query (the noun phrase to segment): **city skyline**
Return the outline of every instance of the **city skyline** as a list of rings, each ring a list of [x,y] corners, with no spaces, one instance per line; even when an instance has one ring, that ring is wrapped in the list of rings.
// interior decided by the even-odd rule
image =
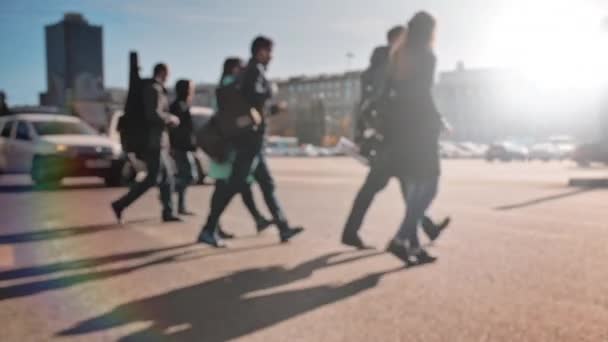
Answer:
[[[4,44],[0,49],[3,62],[0,66],[0,88],[6,91],[11,104],[32,104],[37,102],[37,94],[45,90],[44,26],[60,21],[65,12],[79,12],[92,24],[102,26],[104,30],[104,79],[107,87],[127,87],[127,58],[129,50],[138,50],[142,61],[142,74],[148,75],[154,62],[165,61],[172,67],[171,84],[175,79],[186,77],[198,82],[216,82],[224,56],[233,55],[247,58],[249,41],[256,35],[262,33],[272,37],[277,42],[276,57],[270,71],[270,76],[283,78],[297,75],[332,73],[364,68],[373,47],[384,43],[385,31],[392,26],[404,22],[416,11],[424,9],[434,14],[439,22],[437,49],[440,70],[453,69],[458,61],[463,61],[467,67],[521,67],[535,72],[549,84],[553,82],[554,66],[571,60],[572,54],[567,54],[544,67],[540,67],[561,48],[568,49],[561,39],[582,36],[588,37],[569,50],[590,49],[597,39],[591,35],[608,12],[608,4],[598,0],[537,1],[532,5],[522,1],[497,1],[465,0],[456,5],[444,0],[382,1],[371,7],[363,0],[348,1],[340,0],[328,4],[321,1],[285,3],[274,0],[258,1],[254,7],[244,1],[178,1],[169,8],[161,1],[136,1],[125,3],[112,0],[100,2],[63,0],[48,5],[28,0],[17,2],[4,2],[0,6],[0,38],[4,41],[19,39],[19,44]],[[582,77],[594,74],[596,65],[590,62]],[[566,19],[575,24],[576,30],[562,24]],[[528,52],[540,41],[547,46],[538,43],[539,51],[534,54]],[[271,10],[273,20],[268,20]]]

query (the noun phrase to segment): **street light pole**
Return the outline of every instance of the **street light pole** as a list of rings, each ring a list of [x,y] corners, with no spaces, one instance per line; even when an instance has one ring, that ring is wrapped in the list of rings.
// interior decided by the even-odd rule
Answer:
[[[351,71],[350,70],[353,58],[355,57],[354,53],[350,52],[348,52],[346,53],[347,63],[347,71]]]

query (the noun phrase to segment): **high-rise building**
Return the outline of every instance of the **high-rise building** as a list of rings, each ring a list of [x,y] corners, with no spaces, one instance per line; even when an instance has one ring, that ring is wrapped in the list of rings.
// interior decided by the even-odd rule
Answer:
[[[45,27],[46,56],[47,68],[47,92],[41,95],[41,104],[62,107],[68,107],[72,101],[97,101],[102,100],[104,96],[103,68],[102,27],[89,24],[81,14],[73,13],[66,13],[62,21]]]

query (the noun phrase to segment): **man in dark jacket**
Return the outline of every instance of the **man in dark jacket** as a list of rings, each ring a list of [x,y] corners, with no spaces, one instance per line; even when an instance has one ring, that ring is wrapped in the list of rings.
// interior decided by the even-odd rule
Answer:
[[[175,187],[178,197],[178,214],[190,216],[192,213],[186,209],[185,198],[185,193],[188,186],[198,177],[193,154],[195,150],[195,146],[192,117],[190,111],[194,88],[192,82],[188,80],[179,80],[176,84],[175,88],[176,94],[176,100],[170,105],[170,112],[179,118],[180,125],[169,130],[171,149],[171,153],[176,165],[177,170]]]
[[[236,151],[236,155],[228,185],[220,191],[215,191],[212,198],[211,209],[208,219],[197,241],[216,247],[224,247],[223,243],[217,236],[216,232],[220,216],[233,197],[248,186],[247,179],[252,170],[253,162],[258,159],[253,174],[263,193],[265,201],[279,230],[281,242],[286,242],[304,230],[300,227],[290,227],[275,195],[275,185],[262,151],[266,122],[264,116],[267,103],[272,98],[272,87],[265,75],[267,67],[272,58],[273,41],[265,37],[256,37],[251,46],[252,57],[239,81],[241,93],[250,106],[260,113],[262,121],[259,125],[235,138],[232,142]],[[287,107],[283,104],[272,106],[271,114],[276,114]]]
[[[122,222],[123,211],[151,188],[158,184],[160,191],[160,198],[163,209],[162,218],[164,222],[182,221],[174,216],[172,203],[173,181],[173,174],[169,152],[169,138],[167,132],[167,127],[177,127],[180,123],[179,118],[168,112],[168,104],[167,93],[164,86],[169,74],[168,66],[161,63],[154,66],[153,81],[144,83],[143,96],[143,106],[148,128],[148,144],[144,157],[147,170],[146,178],[141,182],[134,184],[126,195],[112,203],[112,208],[119,222]]]

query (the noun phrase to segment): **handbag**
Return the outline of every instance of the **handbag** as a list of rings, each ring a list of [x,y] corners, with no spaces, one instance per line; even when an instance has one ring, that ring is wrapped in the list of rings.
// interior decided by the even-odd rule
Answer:
[[[220,129],[218,116],[214,115],[195,133],[196,145],[202,149],[212,160],[221,163],[227,160],[229,148],[228,142],[223,135]]]
[[[218,107],[218,112],[217,117],[219,128],[222,134],[226,139],[230,139],[240,135],[245,132],[257,129],[262,122],[262,115],[246,101],[239,88],[233,85],[218,88],[216,91],[216,96]]]

